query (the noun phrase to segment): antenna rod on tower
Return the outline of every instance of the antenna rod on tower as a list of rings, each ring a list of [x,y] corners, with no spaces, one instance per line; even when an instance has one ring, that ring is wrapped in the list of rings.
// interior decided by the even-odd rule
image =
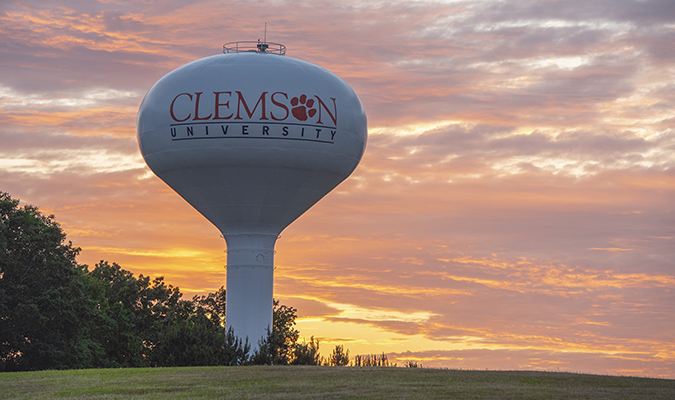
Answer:
[[[266,29],[267,23],[265,22],[264,37],[264,43],[266,43]]]

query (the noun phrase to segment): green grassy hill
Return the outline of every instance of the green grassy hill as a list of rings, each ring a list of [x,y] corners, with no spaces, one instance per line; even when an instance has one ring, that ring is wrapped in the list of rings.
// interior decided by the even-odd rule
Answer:
[[[198,367],[82,370],[0,373],[0,399],[57,399],[62,398],[111,399],[275,399],[453,399],[675,399],[675,380],[544,372],[478,371],[403,368],[351,367],[312,367],[252,366],[248,367]]]

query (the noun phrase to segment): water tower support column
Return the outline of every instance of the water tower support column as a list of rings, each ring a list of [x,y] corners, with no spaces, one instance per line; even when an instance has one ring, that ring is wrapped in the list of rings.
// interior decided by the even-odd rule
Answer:
[[[266,234],[230,234],[224,236],[227,243],[227,273],[226,296],[226,326],[228,330],[232,327],[236,336],[244,341],[247,337],[253,351],[258,347],[258,341],[267,335],[267,329],[272,330],[273,299],[274,248],[277,236]]]

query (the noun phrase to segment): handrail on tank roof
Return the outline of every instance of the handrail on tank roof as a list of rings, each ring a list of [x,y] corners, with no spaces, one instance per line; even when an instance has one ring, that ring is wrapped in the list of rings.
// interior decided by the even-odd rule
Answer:
[[[269,42],[263,42],[259,41],[244,41],[230,42],[223,45],[223,53],[226,54],[230,53],[251,52],[273,54],[284,56],[286,52],[286,45]]]

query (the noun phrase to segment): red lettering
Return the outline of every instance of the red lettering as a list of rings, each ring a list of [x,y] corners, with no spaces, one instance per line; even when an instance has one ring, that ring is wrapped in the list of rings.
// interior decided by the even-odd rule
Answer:
[[[173,120],[177,122],[183,122],[187,120],[191,117],[191,114],[187,114],[189,115],[184,119],[180,120],[175,116],[174,111],[174,106],[176,101],[180,96],[185,95],[189,97],[191,101],[192,99],[192,95],[187,93],[182,93],[178,95],[177,95],[173,100],[170,107],[170,114]]]
[[[335,98],[331,98],[332,102],[333,100],[334,108],[334,114],[330,111],[324,102],[316,95],[314,97],[318,100],[319,104],[318,108],[319,114],[318,120],[317,123],[322,124],[324,123],[321,120],[321,112],[322,106],[328,114],[334,125],[335,127],[337,124],[337,111],[336,100]]]
[[[276,118],[272,112],[270,112],[270,115],[273,120],[277,121],[281,121],[286,119],[289,115],[289,111],[288,107],[283,104],[284,103],[277,102],[274,98],[275,95],[279,94],[283,95],[287,100],[289,96],[285,93],[281,92],[276,92],[271,95],[271,100],[273,104],[285,110],[286,114],[283,118]]]
[[[229,110],[229,99],[226,103],[221,103],[219,102],[219,98],[220,94],[229,94],[231,97],[231,91],[226,91],[228,92],[213,92],[215,95],[215,115],[213,119],[215,120],[224,119],[228,119],[232,118],[233,114],[233,113],[228,116],[222,117],[220,117],[219,112],[219,108],[225,106],[223,107],[227,107]]]
[[[242,93],[239,91],[235,91],[238,95],[237,114],[234,120],[238,120],[242,119],[240,116],[240,106],[243,105],[246,112],[250,120],[258,107],[258,105],[262,103],[262,116],[259,120],[269,120],[266,116],[266,110],[265,95],[269,92],[263,92],[259,98],[252,111],[251,112],[244,98]]]
[[[212,114],[210,114],[206,117],[199,117],[198,115],[199,109],[200,97],[203,92],[195,92],[196,97],[195,102],[195,115],[193,119],[194,120],[207,120],[211,118]]]

